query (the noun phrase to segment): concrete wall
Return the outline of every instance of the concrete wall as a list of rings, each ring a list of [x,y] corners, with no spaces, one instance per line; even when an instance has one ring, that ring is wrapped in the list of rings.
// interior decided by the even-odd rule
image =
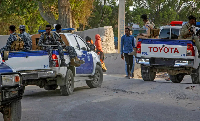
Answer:
[[[6,44],[7,40],[9,36],[10,35],[0,35],[0,48],[4,47]]]

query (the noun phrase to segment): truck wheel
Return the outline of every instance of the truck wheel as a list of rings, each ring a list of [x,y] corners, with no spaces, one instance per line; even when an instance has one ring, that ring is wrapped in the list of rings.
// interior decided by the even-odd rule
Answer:
[[[200,74],[199,76],[200,71],[200,67],[197,67],[199,68],[192,71],[193,74],[191,74],[192,83],[195,84],[200,84]]]
[[[174,83],[180,83],[183,79],[185,75],[183,74],[179,74],[175,75],[170,75],[170,80]]]
[[[46,90],[54,90],[59,86],[55,84],[56,85],[45,85],[44,88]]]
[[[4,121],[20,121],[21,119],[21,100],[18,100],[11,103],[11,104],[5,107],[3,114]]]
[[[101,85],[103,81],[103,73],[102,68],[98,65],[96,65],[95,73],[92,80],[86,80],[86,84],[91,88],[94,88],[101,87]]]
[[[60,89],[61,95],[66,96],[71,95],[69,94],[73,93],[74,89],[74,77],[72,71],[69,69],[66,74],[65,79],[65,84],[67,85],[61,86],[60,85]]]
[[[150,67],[146,67],[143,65],[141,65],[141,74],[144,81],[154,81],[154,80],[156,76],[156,72],[153,72],[153,69]]]

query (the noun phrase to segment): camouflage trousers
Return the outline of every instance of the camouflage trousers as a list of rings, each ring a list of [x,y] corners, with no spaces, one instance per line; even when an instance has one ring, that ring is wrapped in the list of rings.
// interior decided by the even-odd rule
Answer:
[[[75,47],[70,46],[62,47],[63,46],[59,45],[58,46],[59,55],[61,62],[65,62],[64,55],[63,47],[64,49],[65,49],[68,54],[69,52],[69,56],[71,60],[72,59],[78,56],[77,55],[77,54],[74,48]],[[56,49],[50,46],[47,47],[45,47],[45,49],[48,53],[49,57],[50,68],[51,66],[55,66],[56,62],[55,64],[55,60],[54,62],[52,58],[52,53],[53,49]]]

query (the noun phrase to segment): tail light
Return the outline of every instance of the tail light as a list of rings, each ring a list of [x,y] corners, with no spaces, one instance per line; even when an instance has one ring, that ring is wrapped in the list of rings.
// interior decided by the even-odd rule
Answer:
[[[5,62],[5,60],[3,60],[1,61]]]
[[[138,42],[137,45],[137,53],[141,53],[141,42]]]
[[[58,58],[55,54],[52,54],[52,60],[56,62],[56,66],[54,67],[59,67]]]
[[[194,48],[192,44],[187,44],[187,54],[185,55],[190,56],[195,56],[195,53]]]

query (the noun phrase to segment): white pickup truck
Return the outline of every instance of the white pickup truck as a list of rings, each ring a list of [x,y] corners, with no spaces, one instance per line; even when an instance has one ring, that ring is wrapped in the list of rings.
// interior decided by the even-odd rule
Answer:
[[[162,29],[160,35],[160,39],[139,39],[137,46],[137,56],[136,54],[138,64],[141,64],[141,71],[142,77],[144,81],[151,81],[155,80],[156,72],[167,72],[170,76],[171,81],[175,83],[180,83],[183,79],[185,75],[191,75],[192,81],[195,85],[200,83],[200,75],[199,77],[200,70],[199,63],[200,61],[198,57],[198,52],[196,47],[192,40],[186,40],[178,39],[180,27],[175,27],[169,26]]]
[[[56,67],[50,67],[49,64],[49,56],[47,51],[43,50],[37,50],[36,48],[38,40],[40,36],[39,34],[37,35],[33,35],[32,38],[33,42],[33,46],[31,51],[13,51],[9,52],[8,57],[8,59],[4,59],[2,58],[1,60],[5,61],[5,65],[7,66],[8,72],[17,72],[21,74],[23,83],[24,86],[31,85],[36,85],[47,90],[55,90],[59,85],[60,87],[60,91],[62,95],[68,95],[72,93],[74,89],[74,81],[75,81],[74,77],[82,80],[86,80],[87,85],[92,88],[98,87],[101,86],[103,79],[103,74],[100,60],[98,56],[95,52],[91,51],[90,50],[86,43],[82,40],[82,38],[74,34],[68,33],[63,33],[65,34],[61,34],[62,38],[66,44],[74,47],[78,55],[78,58],[83,60],[86,62],[85,63],[78,67],[71,66],[65,67],[60,67],[60,62],[58,50],[53,50],[52,60],[56,62]],[[64,52],[64,57],[67,63],[71,62],[70,61],[69,57],[67,52]]]

